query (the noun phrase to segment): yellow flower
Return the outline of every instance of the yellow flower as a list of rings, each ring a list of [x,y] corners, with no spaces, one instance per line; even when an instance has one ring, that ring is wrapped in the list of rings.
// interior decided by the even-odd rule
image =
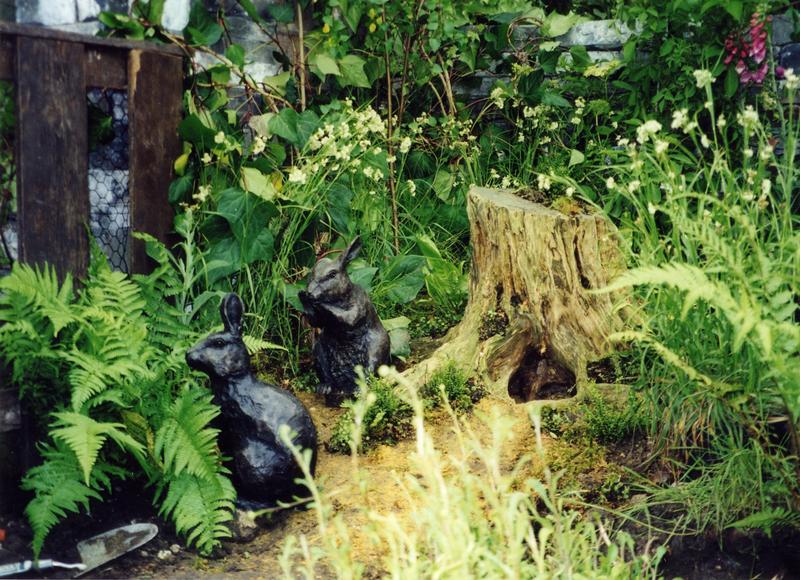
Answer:
[[[376,23],[379,25],[383,23],[383,19],[382,17],[378,17],[376,20]]]
[[[331,29],[329,23],[325,23],[322,28],[322,32],[325,34],[331,33],[330,32]]]
[[[374,19],[376,15],[376,12],[374,8],[370,8],[370,9],[368,12],[369,17],[372,19]]]
[[[369,32],[371,33],[375,32],[375,31],[377,27],[374,21],[369,25]]]

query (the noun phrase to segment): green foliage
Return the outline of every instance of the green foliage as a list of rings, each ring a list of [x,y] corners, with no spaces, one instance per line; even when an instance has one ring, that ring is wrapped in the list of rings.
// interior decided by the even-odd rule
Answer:
[[[542,427],[554,437],[561,437],[570,442],[588,441],[608,445],[619,443],[644,428],[647,418],[632,392],[624,401],[608,393],[602,393],[595,387],[589,386],[584,397],[572,408],[564,408],[544,407],[541,411]]]
[[[668,489],[654,491],[655,501],[690,506],[684,526],[719,531],[739,520],[768,525],[767,520],[754,516],[796,509],[798,429],[800,417],[800,331],[796,322],[799,287],[797,272],[798,227],[795,158],[798,139],[793,87],[789,89],[787,110],[777,110],[775,130],[751,107],[741,111],[734,126],[721,123],[714,107],[682,120],[683,130],[693,141],[701,141],[695,151],[680,148],[666,131],[653,136],[628,152],[642,163],[614,168],[620,191],[635,212],[621,222],[630,242],[632,269],[611,283],[607,290],[630,288],[641,301],[640,326],[613,338],[638,344],[639,376],[635,386],[651,409],[649,429],[664,451],[671,454],[685,476]],[[677,149],[670,155],[655,151],[657,140]],[[776,129],[785,152],[778,158],[773,145]],[[704,140],[691,121],[710,127]],[[748,154],[729,145],[736,140],[748,144]]]
[[[412,408],[400,395],[393,384],[381,379],[374,379],[362,383],[357,400],[344,402],[345,412],[338,418],[326,447],[330,451],[340,453],[350,453],[355,433],[359,434],[358,441],[361,449],[365,450],[382,443],[394,443],[408,435],[411,431]],[[369,408],[361,417],[361,424],[355,425],[354,421],[357,414],[357,406],[367,404],[369,401]]]
[[[338,418],[326,447],[330,451],[338,453],[350,453],[355,440],[359,442],[359,449],[366,450],[378,444],[393,444],[411,434],[412,408],[394,384],[381,378],[363,382],[357,400],[344,403],[346,410]],[[418,395],[429,411],[446,403],[457,413],[468,412],[486,392],[451,361],[434,373],[426,384],[420,387]]]
[[[476,381],[467,377],[465,372],[458,367],[454,361],[450,361],[433,373],[427,383],[421,387],[419,393],[421,398],[433,409],[446,403],[457,412],[465,412],[471,409],[476,402],[486,393]]]
[[[133,280],[109,269],[104,257],[95,247],[90,273],[75,297],[69,275],[60,285],[52,268],[15,264],[11,274],[0,280],[0,319],[6,322],[0,329],[0,350],[4,360],[12,364],[14,380],[32,406],[46,422],[49,442],[43,445],[44,464],[27,472],[22,487],[36,494],[26,510],[34,532],[34,548],[37,558],[49,530],[69,513],[88,509],[90,500],[101,500],[103,491],[110,491],[110,482],[137,465],[162,498],[161,514],[171,516],[180,532],[203,553],[208,553],[229,533],[223,522],[231,518],[235,493],[227,478],[216,443],[218,431],[209,425],[220,411],[212,404],[210,395],[191,378],[183,360],[186,345],[198,338],[185,319],[188,315],[174,304],[185,304],[180,275],[193,277],[190,253],[178,260],[150,238],[147,245],[160,267],[151,275]]]
[[[112,478],[120,478],[125,476],[125,470],[103,463],[94,464],[89,478],[84,478],[84,473],[75,456],[64,444],[56,441],[53,446],[44,445],[39,449],[43,460],[42,464],[30,469],[22,483],[22,490],[33,492],[35,496],[27,506],[25,512],[34,531],[32,547],[35,555],[40,553],[46,536],[53,527],[70,512],[77,513],[82,509],[88,512],[90,500],[102,500],[101,491],[110,491]]]

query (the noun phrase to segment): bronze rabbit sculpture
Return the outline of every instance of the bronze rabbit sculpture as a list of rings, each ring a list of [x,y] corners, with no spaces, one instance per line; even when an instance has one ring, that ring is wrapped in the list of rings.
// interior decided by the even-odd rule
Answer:
[[[280,426],[286,425],[291,429],[293,445],[312,450],[311,472],[316,464],[317,442],[316,428],[306,408],[294,395],[273,385],[259,381],[251,371],[248,353],[242,338],[243,303],[235,293],[229,293],[222,300],[220,309],[225,331],[209,335],[186,353],[186,360],[189,366],[210,375],[215,402],[221,407],[220,423],[220,446],[224,455],[232,458],[232,480],[239,496],[239,505],[248,508],[273,505],[275,501],[289,499],[300,491],[295,481],[302,473],[289,448],[279,437]]]
[[[361,241],[357,236],[337,259],[323,258],[317,262],[312,271],[307,289],[298,294],[309,323],[320,330],[313,347],[313,354],[315,369],[321,382],[317,391],[324,395],[327,405],[334,406],[355,395],[357,389],[355,366],[361,366],[366,374],[373,374],[379,366],[390,363],[390,344],[389,337],[366,291],[352,282],[347,273],[347,265],[356,258],[362,246]]]

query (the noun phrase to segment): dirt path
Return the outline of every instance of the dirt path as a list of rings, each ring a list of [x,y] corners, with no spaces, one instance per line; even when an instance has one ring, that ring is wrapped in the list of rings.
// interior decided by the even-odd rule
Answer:
[[[253,540],[246,543],[226,542],[220,558],[203,559],[184,549],[162,560],[155,556],[160,550],[168,550],[174,539],[167,530],[142,550],[129,555],[97,571],[96,577],[164,577],[231,576],[275,578],[282,576],[279,561],[285,536],[305,534],[312,543],[317,539],[316,512],[296,509],[274,518],[273,522],[263,525]],[[319,449],[316,476],[325,493],[334,495],[333,507],[344,519],[352,535],[354,559],[366,564],[368,571],[376,560],[373,547],[363,531],[365,522],[360,509],[364,497],[352,478],[353,461],[350,456],[328,453],[322,443]],[[415,441],[404,440],[394,446],[381,445],[361,457],[360,466],[370,484],[366,497],[373,509],[382,512],[403,513],[405,509],[396,478],[409,470],[409,456],[414,452]],[[504,461],[510,469],[522,455],[533,451],[533,432],[524,406],[486,397],[477,404],[466,423],[479,435],[488,435],[488,430],[475,414],[490,414],[495,407],[517,419],[518,427],[512,440],[505,450]],[[318,428],[321,443],[327,441],[342,410],[325,408],[316,396],[302,393],[300,397],[309,409]],[[456,452],[456,443],[452,433],[451,419],[444,415],[437,415],[427,423],[427,428],[443,455]]]

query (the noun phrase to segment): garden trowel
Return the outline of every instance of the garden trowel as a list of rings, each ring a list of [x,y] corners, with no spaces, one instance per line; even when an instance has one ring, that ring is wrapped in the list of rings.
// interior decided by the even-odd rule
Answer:
[[[41,559],[36,562],[29,560],[22,562],[4,565],[0,565],[0,577],[20,574],[33,569],[40,570],[55,567],[79,570],[75,577],[80,576],[122,555],[143,545],[152,539],[158,532],[157,525],[140,523],[119,527],[77,543],[77,549],[81,558],[81,563],[69,564],[47,559]]]

